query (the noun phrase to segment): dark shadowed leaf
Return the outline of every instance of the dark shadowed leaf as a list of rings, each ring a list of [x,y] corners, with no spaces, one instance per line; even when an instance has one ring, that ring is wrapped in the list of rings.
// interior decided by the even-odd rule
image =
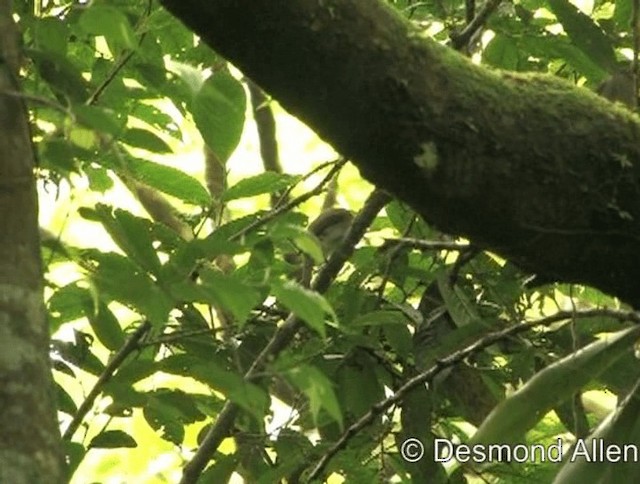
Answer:
[[[308,397],[313,419],[317,422],[318,416],[321,409],[326,410],[329,415],[343,428],[343,416],[331,381],[321,371],[314,367],[306,365],[302,365],[287,372],[287,377]]]
[[[539,372],[515,393],[496,406],[471,439],[472,444],[505,443],[514,442],[523,437],[526,431],[533,427],[545,414],[561,402],[570,398],[583,386],[595,378],[620,357],[629,351],[630,347],[637,339],[640,327],[636,326],[603,338],[556,362]]]
[[[131,146],[156,153],[170,153],[173,151],[168,144],[157,135],[149,130],[137,128],[129,128],[121,139],[125,143]]]
[[[137,443],[130,435],[123,431],[119,430],[108,430],[102,432],[92,439],[88,447],[91,448],[133,448],[137,447]]]
[[[583,13],[574,5],[567,0],[549,0],[549,5],[571,39],[573,44],[581,50],[603,69],[609,72],[613,72],[616,65],[616,58],[612,43],[599,26],[589,17]]]

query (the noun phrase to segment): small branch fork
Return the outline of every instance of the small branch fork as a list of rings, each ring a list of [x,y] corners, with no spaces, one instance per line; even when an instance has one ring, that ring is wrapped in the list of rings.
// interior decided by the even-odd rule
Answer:
[[[408,393],[418,386],[429,382],[440,372],[459,363],[470,356],[483,350],[499,341],[530,330],[539,326],[547,326],[566,319],[604,317],[615,318],[621,322],[630,321],[636,324],[640,324],[640,313],[631,311],[625,312],[607,309],[594,309],[582,311],[561,311],[552,315],[531,321],[518,323],[502,330],[490,333],[471,344],[439,360],[429,368],[410,379],[392,395],[372,406],[369,411],[347,429],[331,448],[322,455],[308,477],[309,482],[321,477],[330,461],[338,452],[346,447],[348,443],[355,435],[374,421],[376,417],[404,399]]]
[[[376,189],[369,197],[355,219],[341,244],[333,253],[326,264],[322,267],[311,285],[311,289],[319,293],[325,293],[347,260],[353,252],[356,245],[378,213],[390,200],[389,195]],[[224,438],[229,435],[239,411],[238,404],[227,400],[216,421],[207,434],[192,459],[185,467],[180,484],[195,484],[197,480]],[[279,353],[285,349],[301,328],[303,323],[297,316],[290,315],[255,359],[252,365],[245,375],[245,380],[251,382],[257,378],[269,361],[277,357]]]
[[[132,352],[139,348],[139,344],[148,331],[151,327],[151,322],[145,321],[139,326],[122,347],[107,364],[104,370],[91,390],[78,409],[72,420],[66,429],[62,436],[62,440],[70,440],[92,407],[96,399],[103,389],[104,385],[108,382],[124,361]]]

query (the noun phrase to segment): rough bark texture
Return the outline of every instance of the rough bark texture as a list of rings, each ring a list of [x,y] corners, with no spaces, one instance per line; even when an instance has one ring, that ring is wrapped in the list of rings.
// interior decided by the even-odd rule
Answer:
[[[18,88],[15,75],[18,63],[18,52],[11,12],[10,2],[0,1],[0,435],[0,482],[13,484],[54,483],[63,482],[63,466],[48,352],[48,329],[43,302],[40,251],[38,235],[37,203],[34,173],[34,157],[24,103],[15,95]],[[6,96],[7,90],[14,94]]]
[[[502,254],[528,270],[561,280],[587,283],[639,306],[640,294],[636,283],[640,271],[640,126],[636,115],[554,78],[501,74],[475,66],[454,52],[424,38],[382,2],[370,0],[161,0],[162,4],[218,52],[231,61],[357,165],[365,177],[413,206],[424,218],[445,231],[470,237],[475,243]]]

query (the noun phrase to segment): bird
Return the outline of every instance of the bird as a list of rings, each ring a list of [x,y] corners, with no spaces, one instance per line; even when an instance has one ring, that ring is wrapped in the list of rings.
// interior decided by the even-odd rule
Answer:
[[[308,228],[309,232],[316,236],[320,243],[325,259],[335,250],[344,237],[353,220],[353,215],[349,210],[342,208],[330,208],[325,210],[314,220],[309,224]]]

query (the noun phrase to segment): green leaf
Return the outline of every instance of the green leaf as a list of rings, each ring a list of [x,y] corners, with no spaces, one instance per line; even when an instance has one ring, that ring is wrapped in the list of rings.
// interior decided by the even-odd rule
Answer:
[[[619,28],[624,31],[629,28],[629,21],[632,17],[633,8],[633,4],[634,0],[615,0],[615,8],[613,18],[618,25]]]
[[[355,361],[347,363],[339,370],[335,376],[341,403],[351,416],[361,416],[369,410],[371,406],[385,397],[384,388],[384,384],[376,373],[379,369],[377,366],[378,362],[362,352],[356,355]]]
[[[92,439],[88,447],[91,448],[133,448],[137,447],[137,443],[130,435],[123,431],[119,430],[108,430],[102,432]]]
[[[196,205],[203,206],[208,206],[212,202],[209,193],[200,182],[191,176],[175,168],[137,158],[132,160],[128,167],[128,171],[133,178],[162,192],[175,197],[185,202]]]
[[[383,326],[383,331],[385,338],[389,343],[395,352],[396,354],[404,356],[410,354],[413,348],[413,341],[412,336],[407,325],[390,324]]]
[[[635,326],[603,338],[556,362],[539,372],[521,388],[498,405],[485,420],[471,439],[471,444],[506,443],[514,442],[522,438],[525,432],[531,428],[549,411],[565,400],[572,397],[578,390],[595,378],[614,362],[628,351],[631,345],[637,340],[640,327]]]
[[[65,441],[62,442],[64,453],[67,464],[65,470],[67,477],[67,481],[70,482],[73,475],[86,453],[86,450],[82,444],[75,442]]]
[[[187,393],[181,390],[175,389],[160,389],[151,394],[154,400],[160,402],[164,405],[174,408],[178,413],[180,421],[184,424],[188,424],[203,420],[206,416],[197,408],[196,395],[192,393]],[[207,395],[198,395],[207,398]]]
[[[326,333],[325,322],[325,314],[328,314],[334,322],[337,322],[337,317],[333,309],[323,296],[291,281],[284,283],[275,283],[272,287],[273,293],[277,299],[297,316],[307,323],[313,329],[324,337]]]
[[[88,293],[86,288],[79,287],[75,282],[59,289],[51,296],[47,302],[48,313],[52,332],[54,332],[63,324],[86,316],[86,305]]]
[[[88,179],[91,190],[101,193],[105,193],[109,189],[113,188],[114,184],[112,179],[110,177],[108,171],[104,167],[98,166],[85,165],[82,169]]]
[[[40,141],[37,146],[40,160],[44,167],[50,169],[54,170],[60,175],[66,175],[70,172],[77,172],[77,163],[74,161],[87,153],[62,139],[51,138]]]
[[[104,394],[112,398],[113,404],[106,408],[105,411],[111,414],[116,413],[126,413],[126,409],[130,409],[134,407],[143,407],[147,404],[149,399],[146,392],[137,392],[129,382],[123,382],[117,377],[107,382],[103,388]]]
[[[288,379],[306,395],[309,401],[312,416],[316,425],[318,422],[318,416],[321,409],[326,410],[329,415],[343,428],[343,417],[332,383],[323,372],[314,367],[306,365],[301,365],[288,371],[287,374]]]
[[[96,36],[104,36],[108,42],[116,42],[120,48],[134,49],[136,46],[136,35],[127,18],[121,11],[116,8],[104,5],[90,5],[83,12],[79,20],[80,26],[87,32]]]
[[[237,453],[228,455],[218,454],[215,458],[215,462],[206,469],[198,479],[198,484],[217,484],[225,482],[231,482],[231,478],[237,467],[239,458]]]
[[[240,328],[244,324],[250,312],[260,301],[261,297],[260,292],[245,283],[236,276],[204,268],[199,272],[203,283],[198,285],[190,282],[177,283],[171,287],[172,294],[176,299],[215,305],[223,309],[231,312]]]
[[[383,326],[393,324],[407,325],[407,318],[400,310],[376,310],[356,317],[350,326]]]
[[[244,178],[224,192],[222,199],[226,201],[243,198],[251,197],[263,194],[270,194],[286,188],[292,184],[298,178],[290,175],[282,174],[268,171],[251,177]]]
[[[99,289],[100,295],[108,300],[114,300],[131,307],[146,317],[155,325],[164,323],[174,304],[153,281],[127,258],[115,253],[103,253],[93,250],[86,250],[85,254],[88,266],[92,268],[91,279]]]
[[[227,72],[222,71],[213,75],[205,81],[193,100],[191,110],[195,123],[208,147],[213,151],[221,162],[225,163],[238,145],[244,127],[246,104],[246,95],[241,83]]]
[[[123,366],[118,369],[117,380],[120,384],[127,385],[132,385],[141,380],[150,376],[158,370],[158,363],[154,361],[138,359],[128,361],[124,366]]]
[[[112,351],[116,351],[124,345],[125,341],[124,333],[119,322],[115,316],[105,303],[100,302],[97,307],[87,315],[91,326],[98,340],[108,349]]]
[[[227,235],[217,230],[204,239],[194,239],[180,245],[171,256],[170,260],[163,266],[162,273],[162,279],[167,281],[180,282],[184,281],[194,270],[199,261],[205,261],[214,260],[221,255],[234,255],[244,251],[239,244],[229,241]]]
[[[119,209],[114,210],[109,206],[99,203],[95,208],[95,213],[100,221],[114,241],[130,259],[137,263],[139,267],[153,274],[159,274],[161,265],[151,237],[152,225],[150,220],[135,216],[127,211]]]
[[[223,308],[229,310],[240,324],[244,322],[252,309],[260,302],[261,294],[256,289],[246,284],[239,278],[231,274],[225,274],[217,271],[204,269],[200,274],[203,284],[204,290],[209,291],[214,300]]]
[[[243,376],[218,363],[214,358],[205,364],[199,362],[195,359],[182,354],[162,360],[161,369],[168,373],[191,377],[215,389],[246,410],[261,421],[269,408],[269,398],[266,392],[256,385],[245,381]]]
[[[81,70],[66,56],[58,52],[43,50],[27,50],[26,53],[31,56],[37,68],[41,78],[47,83],[54,93],[61,95],[77,103],[85,102],[88,95],[88,82],[83,78]]]
[[[135,110],[131,115],[131,117],[140,120],[165,134],[167,134],[173,137],[177,140],[181,140],[180,130],[175,125],[173,118],[168,114],[154,106],[146,104],[139,104],[135,106]],[[166,75],[164,69],[161,69],[163,75]]]
[[[75,403],[71,397],[60,383],[54,381],[56,393],[57,407],[58,411],[65,413],[69,415],[74,416],[77,411],[77,407]]]
[[[415,213],[399,201],[395,200],[385,206],[385,211],[390,221],[399,233],[404,233],[410,225],[413,220],[415,220]]]
[[[65,56],[67,52],[67,40],[69,36],[69,29],[67,24],[61,19],[54,17],[46,17],[44,18],[38,18],[34,26],[34,36],[35,44],[39,49],[44,50],[52,51]]]
[[[152,58],[152,62],[137,62],[134,67],[137,71],[139,73],[141,84],[148,88],[153,88],[160,90],[167,85],[167,72],[162,61],[154,63]],[[173,122],[170,116],[166,116],[166,124],[149,123],[158,128],[164,129]],[[136,105],[136,117],[147,119],[143,116],[140,116],[140,107]],[[143,51],[139,50],[138,53],[143,54],[144,46]]]
[[[112,112],[107,109],[95,106],[79,105],[73,105],[73,112],[76,118],[81,124],[98,132],[105,133],[115,137],[119,136],[124,126],[124,118],[119,118],[118,115]]]
[[[616,58],[612,43],[607,36],[597,24],[589,17],[583,13],[567,0],[549,0],[549,5],[571,39],[573,44],[581,50],[598,65],[603,69],[609,72],[613,72],[616,67]]]
[[[155,430],[160,437],[176,445],[182,445],[184,438],[184,428],[180,413],[176,409],[162,403],[151,397],[143,409],[143,414],[145,419],[151,428]]]
[[[129,128],[121,139],[125,143],[131,146],[156,153],[172,153],[173,151],[169,145],[162,139],[154,133],[146,129],[134,128]]]
[[[438,276],[438,288],[448,312],[455,324],[459,327],[465,326],[475,321],[480,321],[481,319],[477,309],[477,305],[464,293],[463,289],[458,286],[452,286],[448,281],[448,274],[444,272]]]
[[[580,49],[573,45],[569,39],[565,37],[551,36],[544,37],[530,36],[525,36],[520,42],[521,47],[527,50],[532,55],[545,58],[552,57],[560,58],[578,71],[586,76],[590,81],[597,82],[607,76],[607,72]]]
[[[59,355],[62,359],[91,374],[97,376],[101,375],[105,368],[103,364],[97,356],[91,352],[91,344],[92,338],[88,334],[75,331],[76,341],[74,342],[52,340],[52,350]]]
[[[482,55],[483,61],[492,66],[508,70],[518,70],[519,61],[521,53],[521,50],[513,38],[497,33],[485,48]]]
[[[288,239],[294,243],[296,247],[309,256],[316,264],[320,264],[325,260],[321,244],[317,237],[301,226],[288,223],[276,223],[269,231],[269,236],[274,240]]]

